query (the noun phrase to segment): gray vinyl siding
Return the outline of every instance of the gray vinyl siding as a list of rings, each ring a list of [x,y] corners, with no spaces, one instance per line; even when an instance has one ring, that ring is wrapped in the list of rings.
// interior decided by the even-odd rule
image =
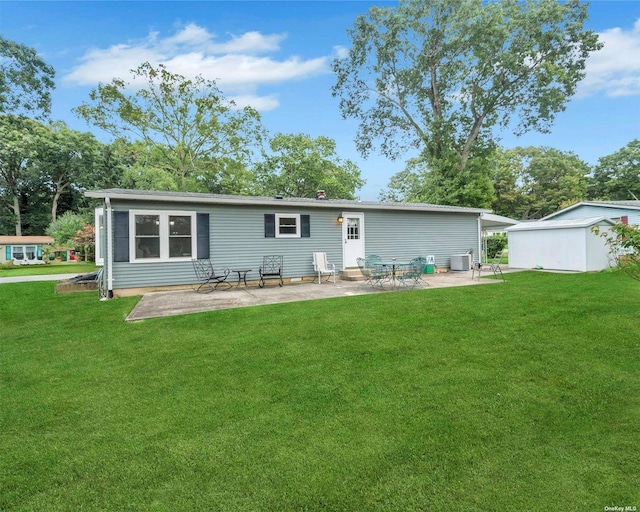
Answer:
[[[604,217],[609,219],[616,220],[623,216],[628,216],[628,224],[633,224],[640,225],[640,210],[611,207],[604,207],[592,205],[582,205],[573,209],[554,216],[549,220],[567,220],[580,219],[594,217]]]
[[[284,277],[313,276],[312,252],[326,252],[330,263],[334,263],[337,269],[343,269],[342,255],[343,245],[341,225],[335,220],[344,209],[287,207],[236,205],[220,205],[185,203],[134,202],[112,201],[113,211],[144,210],[158,211],[175,210],[209,214],[210,232],[210,256],[215,269],[252,269],[246,279],[257,279],[263,255],[284,255],[283,266]],[[365,209],[365,254],[378,254],[383,257],[410,258],[435,254],[437,266],[449,266],[451,255],[465,252],[471,248],[478,253],[478,214],[376,210]],[[113,289],[193,284],[196,280],[191,261],[186,262],[134,263],[129,262],[113,263]],[[310,215],[310,238],[266,238],[264,231],[264,215],[279,213]],[[234,282],[237,277],[234,273],[231,278]]]
[[[409,259],[419,256],[435,255],[436,266],[450,267],[450,255],[466,253],[471,248],[476,256],[479,252],[478,243],[478,215],[454,213],[373,211],[365,213],[365,254],[377,254],[385,258]]]
[[[312,252],[327,252],[329,262],[335,263],[336,268],[342,268],[342,242],[341,227],[336,220],[341,210],[306,208],[283,208],[243,206],[230,206],[182,204],[137,203],[133,205],[113,204],[114,210],[183,210],[209,214],[210,228],[210,257],[215,269],[252,269],[246,279],[257,279],[264,255],[284,255],[283,266],[284,277],[313,276]],[[114,289],[125,288],[190,284],[195,282],[195,276],[191,262],[157,262],[153,263],[113,263]],[[310,214],[310,238],[264,238],[264,215],[273,213]],[[238,276],[234,273],[231,279],[235,280]]]
[[[245,268],[254,269],[248,276],[258,278],[258,271],[264,255],[283,255],[283,272],[285,277],[295,277],[313,275],[312,252],[326,252],[329,261],[339,267],[342,263],[341,227],[336,221],[339,211],[295,208],[272,208],[245,206],[216,207],[211,213],[211,257],[216,267]],[[306,214],[310,216],[310,238],[266,238],[264,234],[264,215],[277,213]]]

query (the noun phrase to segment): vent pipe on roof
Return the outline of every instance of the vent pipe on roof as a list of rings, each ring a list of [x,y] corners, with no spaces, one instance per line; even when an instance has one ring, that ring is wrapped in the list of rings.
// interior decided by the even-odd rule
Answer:
[[[316,194],[316,199],[321,200],[325,200],[327,199],[326,194],[324,190],[318,190]]]

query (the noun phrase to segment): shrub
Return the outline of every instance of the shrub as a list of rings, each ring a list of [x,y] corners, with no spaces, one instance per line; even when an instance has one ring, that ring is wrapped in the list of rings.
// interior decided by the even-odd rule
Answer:
[[[487,256],[489,259],[494,258],[496,254],[500,251],[504,250],[507,246],[508,240],[507,236],[502,234],[496,234],[486,238],[487,250]]]
[[[611,255],[616,258],[618,268],[635,280],[640,281],[640,227],[636,225],[630,225],[617,223],[609,230],[602,232],[597,225],[592,230],[594,233],[598,234],[604,238],[611,251]]]

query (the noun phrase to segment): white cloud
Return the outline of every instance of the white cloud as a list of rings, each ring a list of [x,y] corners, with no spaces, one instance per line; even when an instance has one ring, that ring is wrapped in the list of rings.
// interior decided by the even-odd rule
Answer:
[[[347,58],[349,54],[349,51],[346,47],[342,46],[334,46],[333,49],[335,58],[339,59],[343,59]]]
[[[640,94],[640,47],[640,18],[629,31],[618,28],[612,28],[599,34],[600,41],[604,43],[604,47],[590,56],[586,65],[586,76],[579,86],[578,95],[583,97],[601,93],[611,97],[627,96]]]
[[[240,109],[246,106],[250,106],[259,111],[269,111],[278,108],[280,104],[276,96],[272,95],[268,96],[241,95],[227,97],[228,99],[233,101],[238,109]]]
[[[114,45],[106,49],[96,48],[88,50],[83,56],[79,65],[64,77],[65,82],[76,85],[90,86],[109,82],[114,78],[131,79],[130,70],[147,61],[153,65],[164,64],[170,71],[192,78],[199,74],[207,79],[216,81],[225,95],[234,95],[241,100],[242,106],[249,104],[260,110],[276,109],[279,104],[274,96],[260,96],[256,94],[258,86],[305,79],[312,76],[329,72],[329,55],[306,60],[295,55],[280,59],[266,55],[280,50],[280,43],[286,39],[286,34],[263,34],[253,31],[238,35],[229,35],[226,40],[219,41],[215,34],[193,23],[185,26],[173,35],[163,38],[156,32],[151,32],[145,39]]]

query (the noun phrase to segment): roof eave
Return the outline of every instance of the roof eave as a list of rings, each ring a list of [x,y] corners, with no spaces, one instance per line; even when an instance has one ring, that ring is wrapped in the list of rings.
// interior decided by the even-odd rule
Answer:
[[[635,206],[631,205],[613,204],[608,204],[603,202],[585,201],[580,202],[553,213],[546,216],[539,220],[548,220],[556,216],[567,212],[577,208],[581,206],[593,206],[606,208],[629,209],[636,210],[640,210],[640,207]]]
[[[90,198],[101,199],[109,198],[111,200],[135,200],[157,202],[215,204],[230,205],[281,206],[308,207],[328,208],[350,210],[357,209],[396,210],[403,211],[423,211],[476,214],[488,213],[490,210],[475,208],[448,206],[432,206],[421,204],[412,205],[408,204],[380,203],[364,203],[341,202],[337,200],[297,201],[293,199],[261,198],[252,197],[250,201],[242,196],[230,198],[202,195],[197,197],[189,195],[167,195],[137,194],[133,192],[124,192],[104,190],[85,191],[85,196]]]

